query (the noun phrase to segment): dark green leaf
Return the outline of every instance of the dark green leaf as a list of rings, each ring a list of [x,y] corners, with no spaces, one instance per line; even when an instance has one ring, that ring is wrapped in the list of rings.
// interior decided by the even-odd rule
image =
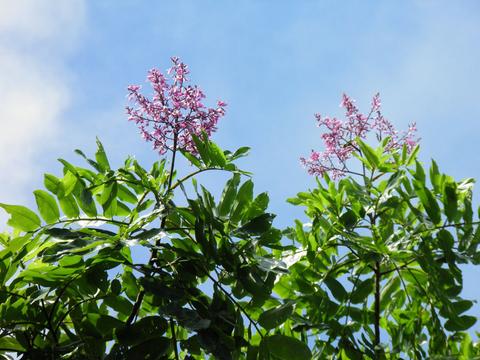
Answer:
[[[346,229],[350,229],[355,225],[357,221],[357,217],[354,211],[350,210],[348,210],[340,216],[340,220]]]
[[[78,196],[79,202],[79,204],[82,210],[89,216],[93,217],[97,216],[97,211],[95,203],[93,199],[92,194],[89,189],[83,189],[80,193],[79,198]]]
[[[286,321],[293,312],[293,303],[287,303],[272,309],[270,309],[261,314],[258,320],[259,324],[264,328],[268,330],[278,327]]]
[[[66,240],[78,239],[87,236],[86,234],[77,231],[73,231],[65,228],[51,228],[46,230],[45,229],[45,233],[55,238]]]
[[[260,353],[263,359],[292,360],[312,360],[312,354],[308,346],[303,342],[297,339],[283,335],[277,334],[270,336],[264,337],[260,345]]]
[[[165,337],[159,337],[142,342],[128,350],[126,354],[126,360],[137,360],[141,359],[150,360],[158,360],[163,359],[163,357],[171,351],[171,340]]]
[[[354,291],[351,293],[350,300],[354,304],[363,302],[373,291],[374,286],[374,282],[373,278],[369,278],[369,279],[364,280],[357,283]]]
[[[345,289],[341,283],[337,280],[331,276],[327,276],[324,280],[324,282],[331,292],[335,299],[336,299],[341,302],[342,302],[346,299],[347,295],[347,293]]]
[[[131,325],[122,327],[117,329],[116,334],[117,339],[124,345],[131,346],[137,345],[147,340],[161,337],[166,331],[168,327],[168,322],[164,318],[157,316],[149,316],[141,319],[135,323]]]
[[[253,235],[260,235],[267,231],[271,228],[272,222],[276,215],[270,213],[266,213],[259,216],[251,220],[239,228],[236,232],[244,232],[249,233]]]
[[[458,207],[457,188],[455,182],[446,182],[444,186],[444,190],[443,199],[445,213],[449,221],[455,221],[456,216],[458,211]]]
[[[456,318],[450,319],[446,321],[445,325],[445,329],[449,330],[450,331],[463,331],[467,330],[473,326],[476,323],[477,319],[473,316],[463,315]]]

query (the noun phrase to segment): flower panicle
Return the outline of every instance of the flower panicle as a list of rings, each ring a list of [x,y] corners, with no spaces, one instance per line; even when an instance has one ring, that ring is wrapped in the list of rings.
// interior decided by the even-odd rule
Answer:
[[[396,130],[392,123],[384,117],[381,111],[381,103],[380,94],[378,93],[373,96],[368,114],[361,113],[353,100],[347,94],[343,94],[340,106],[346,111],[344,120],[315,114],[317,126],[327,129],[321,136],[324,146],[324,151],[320,152],[312,150],[309,156],[300,158],[301,163],[310,175],[317,176],[322,176],[326,173],[330,173],[333,178],[337,179],[342,177],[348,172],[347,161],[358,148],[355,142],[356,137],[364,139],[372,132],[379,142],[388,136],[389,140],[384,151],[396,151],[406,145],[408,151],[412,151],[420,140],[416,135],[417,129],[415,123],[410,124],[407,131],[400,132]]]
[[[141,134],[145,141],[153,143],[153,148],[163,155],[170,150],[178,149],[197,154],[197,150],[193,141],[193,136],[200,136],[203,132],[209,137],[216,131],[218,122],[225,114],[226,103],[218,100],[216,108],[209,108],[204,105],[205,94],[199,86],[189,84],[189,68],[177,57],[171,57],[172,65],[167,71],[165,76],[160,70],[155,68],[148,71],[147,80],[153,91],[153,95],[150,99],[141,93],[141,85],[128,85],[128,100],[134,105],[125,107],[129,120],[135,122],[139,128]]]

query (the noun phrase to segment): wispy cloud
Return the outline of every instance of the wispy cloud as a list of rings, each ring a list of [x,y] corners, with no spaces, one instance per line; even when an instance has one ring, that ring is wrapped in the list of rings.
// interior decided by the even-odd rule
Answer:
[[[83,0],[55,1],[16,0],[2,3],[0,7],[0,166],[0,201],[17,203],[26,202],[25,188],[36,169],[35,163],[39,153],[46,149],[61,127],[62,112],[69,106],[70,94],[67,71],[64,62],[75,48],[85,20],[85,5]],[[2,212],[0,219],[4,223],[4,216]]]

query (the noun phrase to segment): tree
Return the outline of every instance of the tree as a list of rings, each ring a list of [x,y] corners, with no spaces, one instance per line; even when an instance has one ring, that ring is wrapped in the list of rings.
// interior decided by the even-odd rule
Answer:
[[[154,68],[147,76],[154,93],[151,99],[141,94],[139,86],[129,86],[130,99],[135,105],[127,108],[130,120],[136,123],[145,137],[163,157],[148,170],[129,157],[121,168],[112,169],[100,140],[93,159],[76,149],[90,169],[61,160],[63,175],[44,174],[45,190],[34,190],[38,213],[19,205],[0,204],[11,215],[8,223],[14,231],[0,235],[0,356],[17,355],[24,359],[198,359],[210,357],[221,359],[390,359],[450,356],[467,359],[480,355],[480,350],[466,332],[477,319],[464,314],[473,304],[459,296],[462,286],[460,263],[478,264],[480,256],[477,250],[480,232],[472,211],[472,179],[458,182],[440,172],[433,161],[428,185],[423,167],[416,159],[418,152],[413,126],[403,135],[395,132],[379,111],[379,98],[375,96],[371,114],[363,117],[348,97],[344,97],[347,121],[317,118],[330,131],[322,137],[327,141],[327,153],[312,152],[310,158],[302,160],[311,174],[319,176],[317,189],[299,194],[289,202],[304,206],[311,223],[310,229],[297,220],[294,227],[282,231],[272,226],[274,215],[269,212],[267,193],[255,195],[250,174],[238,168],[234,161],[248,153],[248,147],[232,151],[222,150],[210,138],[227,105],[219,101],[215,109],[203,106],[204,92],[188,83],[188,68],[176,57],[167,77]],[[231,173],[219,200],[195,180],[198,174],[211,171]],[[192,171],[178,175],[175,162],[182,155],[192,164]],[[370,129],[376,130],[380,144],[374,149],[364,141]],[[363,166],[358,172],[347,167],[347,160],[354,155]]]
[[[458,182],[439,171],[434,160],[429,171],[429,185],[424,167],[417,159],[418,149],[414,123],[406,133],[399,133],[380,111],[380,101],[377,93],[367,116],[360,113],[352,100],[344,94],[342,104],[346,111],[346,120],[317,116],[318,124],[327,128],[323,136],[326,150],[323,154],[313,151],[309,159],[301,159],[311,174],[324,177],[315,190],[300,193],[289,202],[306,207],[306,213],[313,223],[307,232],[299,221],[289,235],[301,245],[287,274],[276,284],[274,291],[286,298],[296,298],[296,317],[291,326],[312,335],[317,353],[324,357],[329,354],[348,359],[399,359],[405,357],[416,359],[451,356],[469,359],[480,354],[478,343],[474,348],[468,334],[462,332],[473,326],[477,318],[462,314],[472,307],[473,302],[461,298],[462,274],[459,265],[469,263],[477,265],[480,260],[478,249],[480,230],[473,214],[472,203],[473,178]],[[364,140],[371,133],[380,142],[377,148],[370,147]],[[350,170],[348,162],[352,156],[360,161],[359,171]],[[339,181],[332,181],[327,173],[332,173]]]

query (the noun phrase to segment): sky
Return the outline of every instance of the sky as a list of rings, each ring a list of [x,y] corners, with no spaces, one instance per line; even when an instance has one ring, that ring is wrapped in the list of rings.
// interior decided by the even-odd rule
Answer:
[[[421,139],[421,159],[427,163],[434,157],[442,171],[459,179],[470,177],[480,179],[477,137],[480,132],[479,110],[480,54],[480,1],[407,0],[403,1],[291,1],[243,0],[206,1],[60,0],[0,0],[0,202],[34,206],[32,191],[41,187],[44,172],[60,173],[59,157],[80,162],[72,150],[79,148],[91,153],[95,147],[95,135],[102,140],[113,163],[119,165],[127,155],[133,155],[146,165],[159,158],[149,145],[142,141],[135,126],[125,119],[126,87],[130,84],[144,84],[147,71],[153,67],[168,69],[171,56],[178,56],[190,66],[192,82],[202,86],[207,96],[206,104],[214,105],[219,98],[229,103],[226,115],[213,139],[225,148],[252,147],[251,156],[240,162],[243,169],[253,172],[256,192],[269,191],[272,211],[278,214],[275,224],[280,227],[289,225],[294,217],[302,218],[302,210],[285,203],[285,199],[314,186],[314,181],[300,166],[299,157],[321,147],[320,131],[315,125],[313,113],[341,115],[339,104],[343,91],[356,99],[360,108],[367,109],[372,95],[380,91],[385,115],[401,130],[415,120]],[[480,270],[466,267],[464,296],[480,300],[480,288],[476,285]],[[227,176],[201,179],[218,194]],[[4,224],[7,216],[0,212],[0,223]],[[474,308],[475,316],[480,316],[479,305]],[[478,204],[480,190],[475,193]]]

